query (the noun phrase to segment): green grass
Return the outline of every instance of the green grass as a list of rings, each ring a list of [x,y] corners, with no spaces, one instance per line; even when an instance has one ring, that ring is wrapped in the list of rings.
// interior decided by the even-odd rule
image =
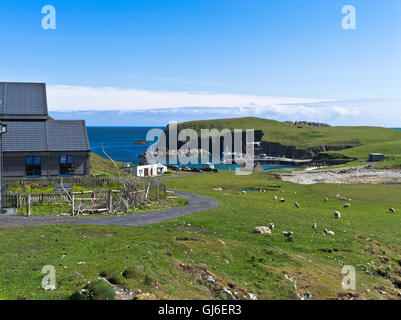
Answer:
[[[316,169],[318,170],[326,170],[340,168],[346,168],[362,166],[366,164],[364,161],[357,160],[355,161],[351,161],[341,165],[326,166],[321,168]]]
[[[333,151],[333,152],[342,154],[348,157],[357,157],[363,154],[365,159],[371,153],[383,153],[387,155],[392,154],[401,154],[401,140],[395,140],[393,141],[379,142],[371,143],[367,145],[351,148],[340,151]]]
[[[116,274],[121,286],[150,293],[158,298],[189,299],[222,298],[197,280],[199,276],[198,264],[205,263],[208,269],[222,286],[232,285],[237,291],[254,293],[263,299],[296,299],[294,289],[283,274],[288,274],[296,280],[299,293],[310,291],[314,299],[336,298],[338,292],[344,291],[341,287],[341,270],[343,265],[354,265],[357,272],[357,293],[366,298],[397,298],[388,279],[401,279],[401,205],[399,201],[401,193],[401,185],[339,185],[335,184],[297,185],[277,180],[266,174],[254,174],[250,176],[236,176],[230,173],[211,175],[196,175],[175,179],[164,179],[170,189],[190,191],[218,199],[220,208],[186,216],[150,226],[137,227],[67,225],[0,228],[0,299],[68,299],[73,292],[84,287],[88,281],[95,281],[101,273]],[[47,292],[41,289],[41,270],[44,265],[54,265],[57,272],[57,290]],[[267,225],[273,221],[276,226],[271,236],[252,234],[254,226]],[[351,208],[343,209],[343,202],[335,198],[337,193],[352,199]],[[245,194],[238,194],[237,190],[250,187],[265,188],[267,192],[249,192]],[[289,243],[280,233],[285,230],[294,232],[293,241]],[[342,212],[342,219],[336,221],[333,217],[334,209]],[[327,236],[322,232],[324,228],[335,231],[335,236]],[[287,198],[283,204],[273,200],[274,195]],[[120,274],[128,269],[132,270],[127,278]],[[394,207],[398,213],[392,214],[388,212],[389,207]],[[223,187],[223,192],[213,192],[214,187]],[[294,201],[300,202],[301,208],[295,208]],[[319,228],[315,231],[311,226],[316,222]],[[387,291],[388,295],[379,294],[381,290]],[[328,202],[323,201],[325,196],[330,197]],[[180,267],[179,263],[186,264],[186,268]]]
[[[117,170],[112,161],[96,154],[92,152],[90,156],[90,162],[91,174],[93,175],[102,176],[117,175]],[[115,161],[116,165],[120,168],[124,164],[121,162]]]
[[[392,156],[387,156],[384,161],[378,162],[377,162],[373,165],[377,168],[384,168],[388,169],[393,168],[401,168],[401,155],[390,155]]]

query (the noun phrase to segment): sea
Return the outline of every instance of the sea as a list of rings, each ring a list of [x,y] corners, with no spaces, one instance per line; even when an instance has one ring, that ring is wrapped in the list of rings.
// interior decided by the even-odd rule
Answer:
[[[138,141],[146,141],[146,136],[148,131],[155,128],[160,129],[164,129],[164,127],[89,127],[87,128],[90,145],[92,152],[101,156],[106,157],[104,151],[114,160],[123,162],[127,162],[135,164],[139,164],[140,160],[139,155],[145,152],[151,143],[145,144],[137,144]],[[291,169],[295,167],[289,165],[275,164],[262,164],[264,171],[269,171],[281,169]],[[240,166],[233,164],[215,164],[215,168],[222,170],[233,170]],[[200,167],[200,164],[188,164],[189,167]]]

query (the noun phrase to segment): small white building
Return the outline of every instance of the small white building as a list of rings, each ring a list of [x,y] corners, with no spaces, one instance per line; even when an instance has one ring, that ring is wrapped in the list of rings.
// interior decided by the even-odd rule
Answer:
[[[156,175],[162,174],[167,172],[167,166],[163,165],[164,164],[156,163],[158,164],[153,164],[139,165],[135,167],[132,168],[132,174],[139,177],[158,176]]]

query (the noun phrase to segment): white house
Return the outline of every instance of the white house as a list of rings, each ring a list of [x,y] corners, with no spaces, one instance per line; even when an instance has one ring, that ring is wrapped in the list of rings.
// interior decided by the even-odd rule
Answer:
[[[167,166],[163,165],[164,164],[156,163],[158,164],[153,164],[139,165],[135,167],[132,168],[132,174],[139,177],[156,176],[167,172]]]

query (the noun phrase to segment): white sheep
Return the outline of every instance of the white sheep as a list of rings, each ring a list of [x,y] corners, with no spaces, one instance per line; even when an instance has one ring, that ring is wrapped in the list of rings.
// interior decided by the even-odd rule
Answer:
[[[389,210],[390,212],[395,213],[395,209],[393,208],[389,208]]]
[[[272,230],[273,230],[275,226],[274,223],[270,223],[269,225],[269,229]]]
[[[270,231],[269,227],[263,226],[259,226],[261,227],[255,227],[254,229],[254,233],[265,234],[271,234],[271,229]]]
[[[351,204],[349,203],[345,203],[344,206],[344,208],[350,208]]]
[[[328,200],[328,197],[325,197],[324,201],[327,202],[328,202],[329,198]]]
[[[278,200],[278,197],[276,195],[272,198],[275,200]]]
[[[341,217],[341,213],[339,211],[335,210],[334,213],[335,220],[336,219],[340,219]]]
[[[294,204],[296,208],[300,208],[300,206],[298,202],[294,202],[296,203]]]
[[[281,202],[285,202],[285,198],[280,198],[279,202],[280,201]]]
[[[327,235],[334,235],[336,234],[332,231],[330,231],[326,229],[324,229],[324,233]]]

